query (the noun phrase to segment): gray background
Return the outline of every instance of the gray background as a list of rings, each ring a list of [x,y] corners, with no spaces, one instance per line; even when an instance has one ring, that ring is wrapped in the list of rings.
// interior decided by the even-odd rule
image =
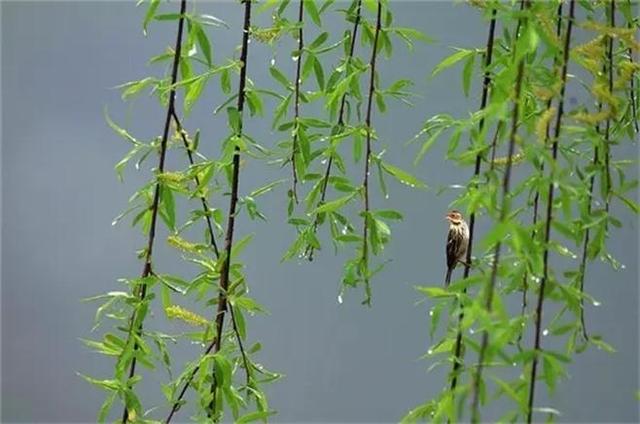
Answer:
[[[126,205],[128,197],[149,174],[128,172],[124,185],[117,182],[112,167],[128,149],[105,124],[102,107],[141,138],[151,138],[161,131],[163,112],[154,100],[140,98],[129,107],[121,101],[114,85],[163,71],[144,62],[174,41],[174,25],[153,24],[148,38],[141,36],[142,9],[126,3],[2,2],[2,382],[2,420],[29,422],[92,421],[105,394],[82,381],[75,372],[109,378],[112,362],[86,349],[78,338],[97,336],[89,333],[96,305],[80,303],[82,297],[120,288],[115,279],[140,273],[134,252],[143,242],[142,236],[125,224],[112,228],[111,221]],[[393,226],[394,237],[384,256],[393,260],[374,281],[373,308],[360,307],[361,292],[349,292],[341,306],[336,301],[340,268],[344,260],[327,249],[312,263],[278,263],[295,232],[281,221],[285,210],[284,189],[261,199],[261,207],[270,220],[268,225],[241,217],[238,235],[255,233],[254,242],[244,254],[253,295],[269,309],[271,314],[250,320],[249,339],[260,340],[265,348],[258,359],[287,377],[269,387],[270,402],[278,412],[275,422],[395,422],[410,408],[435,395],[443,388],[444,369],[426,373],[430,362],[418,359],[429,347],[427,307],[411,286],[438,283],[444,274],[442,245],[446,230],[442,215],[457,193],[417,192],[392,184],[391,200],[405,212],[405,221]],[[635,218],[623,210],[617,210],[628,229],[615,232],[609,247],[627,268],[617,274],[601,263],[591,266],[586,287],[603,305],[587,309],[590,330],[603,334],[619,351],[612,355],[593,349],[576,356],[554,398],[548,401],[540,384],[537,405],[554,407],[562,411],[561,421],[638,422],[638,353],[638,244]],[[403,146],[427,116],[447,111],[460,117],[477,106],[477,81],[471,99],[461,97],[458,70],[427,78],[434,65],[449,52],[448,46],[480,46],[485,40],[485,26],[477,12],[461,3],[402,2],[394,5],[397,25],[417,27],[438,40],[434,45],[418,45],[413,55],[397,42],[393,66],[383,61],[379,69],[387,82],[404,76],[414,80],[419,97],[414,109],[392,104],[387,114],[374,120],[390,161],[410,170],[415,148]],[[216,62],[230,54],[239,41],[240,7],[234,2],[201,3],[198,9],[225,18],[235,30],[217,30],[212,36]],[[187,127],[202,126],[205,152],[216,153],[225,117],[211,117],[211,109],[221,101],[216,83],[209,86],[203,103],[186,122]],[[443,146],[436,146],[418,168],[412,170],[432,187],[465,182],[469,173],[442,162]],[[245,193],[289,172],[251,162],[242,171],[241,190]],[[265,69],[272,50],[253,42],[248,73],[258,85],[272,85]],[[159,241],[157,261],[169,272],[193,272]],[[267,118],[249,121],[248,131],[267,145],[284,136],[270,133]],[[156,383],[167,376],[160,372],[156,375],[145,374],[145,405],[151,405],[162,396]],[[197,355],[198,347],[177,350],[176,367]],[[637,157],[635,145],[615,148],[621,156]],[[183,168],[185,159],[174,153],[167,166]],[[293,66],[283,53],[277,60],[290,75]],[[498,404],[484,412],[487,419],[498,417]],[[342,30],[336,17],[330,20],[335,35]],[[377,193],[372,201],[377,208],[386,204]]]

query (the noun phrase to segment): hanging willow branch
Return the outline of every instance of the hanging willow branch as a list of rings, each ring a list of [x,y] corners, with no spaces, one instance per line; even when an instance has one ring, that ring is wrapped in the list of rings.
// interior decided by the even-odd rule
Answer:
[[[524,75],[524,57],[519,59],[515,84],[514,104],[512,116],[507,159],[503,180],[502,189],[502,204],[499,219],[499,223],[504,223],[508,215],[510,202],[509,201],[510,180],[511,176],[512,162],[515,146],[519,118],[521,94]],[[482,338],[478,361],[478,366],[473,386],[472,415],[472,422],[479,422],[479,411],[480,389],[484,358],[487,350],[489,334],[487,328],[482,333]],[[491,274],[485,300],[485,307],[488,313],[491,314],[499,263],[500,259],[501,245],[501,240],[498,240],[495,247]],[[529,0],[523,0],[522,5],[522,9],[526,11],[529,7]],[[527,19],[526,15],[518,20],[523,23]]]
[[[184,17],[186,9],[186,0],[182,0],[180,7],[180,17],[178,21],[178,27],[171,76],[171,87],[164,126],[163,135],[161,140],[158,172],[162,173],[164,170],[165,161],[170,124],[175,105],[176,87],[181,50],[184,21]],[[149,228],[147,246],[145,252],[145,264],[140,278],[143,279],[152,275],[152,255],[155,237],[160,195],[160,183],[156,180],[154,191],[153,201],[151,207],[151,223]],[[134,310],[130,322],[127,344],[133,340],[134,346],[134,351],[129,369],[129,380],[135,375],[136,363],[137,363],[135,353],[138,348],[138,344],[137,339],[142,332],[142,321],[145,316],[138,316],[138,310]],[[143,283],[135,287],[136,296],[139,302],[143,302],[146,297],[147,285]],[[129,421],[129,413],[125,402],[122,415],[122,422],[125,423]]]
[[[294,87],[294,121],[295,125],[293,134],[291,158],[292,168],[292,195],[295,202],[298,203],[297,192],[297,185],[298,179],[296,165],[296,156],[298,153],[298,138],[300,110],[300,89],[301,79],[302,57],[304,46],[303,36],[304,14],[304,0],[299,0],[298,21],[298,55],[296,66],[296,73]]]
[[[564,49],[562,63],[561,86],[558,103],[558,109],[555,123],[553,144],[552,151],[552,166],[550,172],[550,182],[548,187],[546,216],[545,227],[545,236],[543,258],[543,276],[540,285],[536,309],[535,326],[534,355],[531,369],[527,416],[527,423],[532,423],[536,376],[538,361],[538,354],[541,348],[541,334],[543,305],[546,285],[549,277],[549,268],[548,264],[549,256],[550,231],[553,218],[554,184],[553,179],[555,172],[554,166],[557,160],[559,140],[561,131],[566,87],[567,73],[570,49],[572,28],[574,19],[575,7],[575,0],[570,0],[567,26],[564,44]]]
[[[538,219],[540,192],[537,188],[534,196],[533,207],[532,222],[531,239],[534,240],[537,232],[536,230]],[[525,270],[523,278],[523,290],[521,304],[521,316],[524,318],[526,314],[527,307],[528,283],[529,276],[526,270]],[[556,32],[557,37],[561,37],[562,26],[563,3],[559,3],[557,11]],[[545,127],[544,145],[547,145],[550,135],[550,118]],[[547,102],[544,113],[552,113],[552,104],[553,98],[550,98]],[[537,171],[540,176],[544,173],[544,163],[545,162],[541,161]],[[524,334],[524,331],[520,331],[517,341],[519,345]],[[553,68],[555,69],[559,58],[555,55],[553,63]]]
[[[357,0],[355,14],[353,22],[353,28],[350,37],[350,45],[348,54],[345,59],[345,66],[348,66],[354,55],[358,29],[360,24],[361,18],[362,0]],[[322,182],[322,187],[320,199],[317,205],[321,205],[325,200],[333,162],[333,155],[330,155],[328,159]],[[336,126],[339,132],[344,126],[344,117],[347,92],[342,95]],[[305,254],[309,261],[313,261],[314,247],[309,244],[306,249]],[[315,234],[320,222],[320,218],[317,214],[314,219],[312,232]]]
[[[488,100],[491,82],[491,74],[489,68],[492,62],[496,23],[497,8],[493,8],[491,14],[491,19],[489,25],[489,31],[485,51],[483,86],[479,111],[483,111],[486,107]],[[457,386],[459,368],[463,365],[462,352],[463,345],[462,340],[463,336],[462,323],[464,319],[464,313],[463,306],[460,304],[461,311],[458,318],[458,327],[454,351],[453,364],[451,373],[452,377],[450,389],[451,395],[455,396],[455,390]],[[468,278],[470,272],[472,257],[472,252],[474,237],[476,214],[472,213],[469,219],[469,241],[464,268],[463,278]],[[475,166],[472,181],[476,181],[480,174],[481,168],[481,163],[484,156],[483,151],[475,157]],[[485,121],[484,116],[480,119],[478,132],[481,136],[484,128]],[[466,287],[463,292],[466,293]]]
[[[232,305],[228,305],[232,319],[233,329],[239,348],[244,365],[247,384],[248,385],[251,379],[251,370],[240,332],[238,329]],[[180,407],[187,389],[200,368],[200,364],[194,368],[185,381],[177,399],[173,402],[172,407],[168,416],[165,420],[165,423],[169,423],[174,415]],[[211,245],[214,251],[216,259],[220,257],[218,248],[215,239],[215,235],[209,213],[210,209],[207,202],[206,198],[203,194],[200,198],[202,204],[202,208],[207,222],[207,229]],[[189,162],[192,167],[195,163],[192,151],[180,120],[177,114],[174,110],[172,115],[179,134],[182,140],[188,156]],[[208,355],[213,347],[212,343],[201,357]],[[195,174],[194,179],[196,186],[200,186],[199,178]]]
[[[370,75],[367,106],[365,122],[366,128],[366,147],[364,177],[363,183],[364,195],[363,234],[362,257],[364,272],[365,291],[366,293],[364,303],[370,306],[371,300],[371,291],[369,279],[368,254],[368,231],[370,223],[369,181],[371,154],[371,136],[372,128],[371,123],[373,99],[375,92],[376,64],[379,34],[381,29],[381,15],[382,5],[380,0],[378,0],[377,5],[376,23],[370,63]]]
[[[218,304],[216,315],[216,324],[213,350],[214,354],[220,351],[222,341],[225,313],[227,309],[227,294],[231,261],[231,253],[233,246],[233,240],[236,210],[238,199],[239,170],[240,166],[240,147],[235,145],[232,166],[231,191],[225,238],[224,256],[220,274]],[[244,4],[244,16],[243,33],[240,58],[241,67],[237,97],[237,110],[239,118],[236,137],[242,137],[243,125],[243,113],[245,101],[245,90],[247,79],[247,62],[250,30],[251,24],[251,0],[242,0]],[[211,413],[215,418],[215,396],[217,383],[215,373],[212,371],[212,384],[211,391],[213,398],[211,405]]]

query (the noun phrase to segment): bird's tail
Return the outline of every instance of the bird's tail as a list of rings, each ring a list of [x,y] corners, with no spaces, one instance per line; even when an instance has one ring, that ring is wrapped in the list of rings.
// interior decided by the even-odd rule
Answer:
[[[448,287],[450,283],[453,269],[455,268],[451,267],[448,267],[445,279],[445,287]]]

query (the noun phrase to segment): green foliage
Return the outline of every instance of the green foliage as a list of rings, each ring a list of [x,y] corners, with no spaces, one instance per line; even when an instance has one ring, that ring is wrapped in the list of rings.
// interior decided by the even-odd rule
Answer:
[[[272,414],[263,386],[281,377],[256,361],[262,344],[251,340],[245,316],[267,313],[257,300],[250,297],[241,254],[253,238],[242,234],[245,218],[267,220],[260,207],[260,199],[288,183],[286,219],[296,233],[282,260],[311,260],[329,245],[352,256],[343,265],[339,302],[348,289],[364,290],[363,304],[372,305],[374,276],[385,266],[384,249],[391,241],[393,223],[403,219],[403,213],[388,203],[388,180],[413,189],[428,189],[424,181],[386,161],[384,144],[375,129],[376,118],[393,99],[410,105],[412,82],[403,78],[383,88],[376,63],[393,57],[394,43],[399,39],[412,52],[414,43],[432,41],[415,29],[395,25],[389,0],[240,2],[245,14],[239,57],[219,59],[211,28],[229,26],[217,17],[198,13],[196,7],[182,0],[179,14],[158,0],[147,0],[142,26],[145,34],[156,27],[179,27],[176,45],[150,59],[150,64],[168,66],[169,74],[149,76],[120,85],[123,101],[149,92],[166,108],[167,117],[158,136],[141,140],[105,113],[107,124],[132,147],[114,167],[121,181],[128,165],[151,168],[150,179],[130,197],[129,207],[113,221],[114,226],[128,215],[148,241],[138,254],[145,266],[140,277],[120,279],[122,288],[86,300],[99,302],[94,330],[106,319],[114,324],[99,339],[82,341],[91,349],[116,360],[110,378],[81,377],[108,394],[98,413],[98,422],[109,421],[114,402],[122,403],[122,422],[158,422],[154,416],[169,411],[165,423],[172,420],[186,402],[194,404],[196,421],[266,422]],[[616,351],[600,336],[586,332],[585,305],[599,303],[586,292],[585,279],[590,261],[600,260],[617,269],[623,266],[607,251],[607,241],[622,224],[610,209],[615,202],[639,213],[631,194],[638,182],[626,169],[636,161],[615,159],[615,146],[638,136],[639,71],[632,54],[639,47],[634,35],[638,24],[627,2],[580,2],[572,25],[588,35],[582,44],[567,36],[570,18],[565,4],[524,0],[520,3],[472,2],[488,20],[491,35],[485,47],[457,48],[430,72],[434,81],[444,72],[460,72],[462,92],[469,97],[477,88],[483,101],[478,111],[461,117],[439,114],[428,118],[411,142],[417,144],[416,165],[439,143],[446,143],[446,158],[452,166],[475,170],[453,205],[468,216],[489,222],[489,230],[481,235],[476,229],[463,277],[448,285],[415,286],[418,292],[428,297],[432,344],[424,356],[431,367],[451,367],[443,392],[408,412],[401,422],[479,420],[481,407],[501,397],[514,405],[501,419],[515,422],[559,414],[554,408],[534,406],[535,381],[542,381],[553,395],[572,357],[591,346],[609,352]],[[227,130],[216,156],[208,159],[200,151],[200,130],[188,131],[181,122],[200,104],[218,76],[220,91],[227,97],[213,112],[225,110]],[[165,273],[153,255],[158,224],[168,232],[166,243],[194,268],[195,278]],[[274,62],[266,66],[252,61],[249,40],[276,48],[290,35],[296,44],[289,54],[296,66],[291,76]],[[258,160],[281,166],[292,178],[268,181],[244,194],[238,186],[242,166]],[[160,365],[169,377],[162,384],[166,404],[145,409],[135,390],[142,377],[141,367],[153,371]],[[269,121],[284,138],[274,146],[264,146],[246,131],[246,119],[264,119],[275,101]],[[199,343],[205,349],[188,364],[174,364],[170,352],[177,343]],[[186,332],[172,336],[149,326],[145,319],[153,313],[176,321]],[[565,85],[582,88],[592,96],[583,105],[565,103]],[[256,86],[246,72],[269,74],[280,92]],[[177,154],[189,160],[180,169],[165,170],[165,156]],[[323,24],[338,16],[344,20],[344,33],[323,32]],[[270,27],[258,27],[249,18],[251,13],[272,12]],[[544,336],[563,340],[563,352],[546,349]],[[523,303],[516,314],[507,307],[513,297]],[[525,333],[535,337],[535,345],[525,347]],[[469,363],[468,352],[479,356],[479,365]],[[617,12],[625,17],[624,25],[612,21]],[[553,315],[542,308],[544,302],[553,303]],[[578,70],[565,81],[567,67]],[[157,165],[145,165],[157,157]]]

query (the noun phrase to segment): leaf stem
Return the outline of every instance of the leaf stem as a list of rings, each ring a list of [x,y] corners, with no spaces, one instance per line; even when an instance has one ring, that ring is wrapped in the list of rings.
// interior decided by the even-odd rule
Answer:
[[[552,152],[552,166],[550,172],[550,180],[547,197],[547,205],[545,227],[545,236],[543,258],[543,276],[540,285],[536,309],[535,325],[534,355],[531,369],[529,393],[527,413],[527,423],[531,423],[532,419],[534,400],[536,376],[538,363],[538,354],[541,349],[541,333],[543,306],[546,284],[549,277],[548,272],[550,231],[553,218],[554,184],[553,180],[555,172],[555,164],[557,160],[559,140],[562,124],[566,86],[571,37],[575,11],[575,0],[570,0],[567,26],[565,36],[562,67],[560,96],[558,102],[558,111],[556,117],[554,132]]]
[[[507,160],[503,179],[502,190],[502,202],[499,220],[500,224],[504,223],[508,215],[510,203],[509,197],[512,162],[515,147],[520,110],[520,104],[522,87],[524,76],[524,58],[519,58],[515,84],[514,104],[511,123]],[[488,344],[489,335],[487,328],[483,331],[476,375],[473,384],[473,389],[472,412],[471,421],[475,423],[479,421],[479,413],[480,387],[482,379],[483,364]],[[488,284],[485,302],[485,307],[489,314],[492,311],[493,301],[501,250],[501,240],[496,243],[490,279]],[[530,5],[529,0],[522,0],[521,9],[526,11]],[[519,19],[519,25],[529,18],[525,15]],[[517,34],[519,37],[519,30]]]
[[[160,153],[158,170],[161,174],[164,169],[168,138],[172,112],[175,106],[176,91],[175,86],[178,76],[178,68],[181,52],[184,23],[184,19],[186,8],[186,0],[181,0],[180,9],[180,17],[178,21],[178,26],[171,77],[171,89],[169,94],[169,98],[160,149]],[[140,278],[145,278],[151,275],[152,271],[152,255],[156,231],[156,226],[159,207],[160,191],[160,183],[156,181],[154,189],[153,201],[151,207],[151,221],[148,234],[147,245],[145,252],[145,261],[142,273]],[[137,313],[135,309],[131,317],[129,330],[127,344],[133,339],[134,346],[133,347],[134,353],[138,348],[138,344],[136,339],[142,332],[142,320],[134,331],[135,324],[138,320]],[[146,284],[136,286],[135,291],[138,299],[141,303],[146,298]],[[132,357],[129,369],[129,380],[134,376],[137,362],[135,354]],[[129,420],[129,413],[125,402],[122,415],[122,422],[126,424]]]

